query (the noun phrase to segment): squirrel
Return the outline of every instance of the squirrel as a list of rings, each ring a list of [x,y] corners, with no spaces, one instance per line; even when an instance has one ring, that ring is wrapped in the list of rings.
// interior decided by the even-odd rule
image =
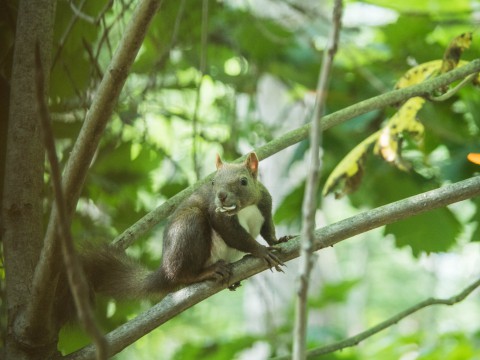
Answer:
[[[259,161],[255,152],[250,152],[242,164],[223,163],[218,153],[216,159],[216,172],[212,181],[202,186],[181,203],[170,217],[164,230],[162,259],[159,268],[154,271],[149,271],[124,253],[109,246],[100,249],[92,247],[81,253],[81,262],[88,280],[94,293],[99,293],[119,299],[161,297],[184,286],[194,283],[209,280],[227,283],[231,275],[231,268],[229,264],[249,254],[265,260],[269,267],[282,272],[283,262],[274,254],[272,246],[286,240],[288,237],[277,239],[272,217],[272,198],[265,186],[258,179],[258,167]],[[269,246],[260,245],[255,239],[259,234],[265,239]],[[229,286],[233,291],[240,283]]]

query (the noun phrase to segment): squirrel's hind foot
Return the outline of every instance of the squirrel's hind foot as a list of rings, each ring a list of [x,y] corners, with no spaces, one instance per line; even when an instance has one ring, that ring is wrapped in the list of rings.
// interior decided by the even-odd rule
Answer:
[[[224,283],[228,283],[229,280],[232,274],[231,268],[229,264],[223,260],[220,260],[205,269],[201,275],[199,280],[212,280],[216,282]]]

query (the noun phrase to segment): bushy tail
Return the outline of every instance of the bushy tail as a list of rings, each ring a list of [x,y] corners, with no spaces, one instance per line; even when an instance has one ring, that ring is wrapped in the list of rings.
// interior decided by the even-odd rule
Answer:
[[[149,271],[142,264],[127,256],[124,252],[107,245],[100,246],[86,245],[80,255],[80,259],[90,288],[90,297],[93,302],[96,292],[117,299],[160,299],[174,289],[161,268],[155,271]],[[60,326],[74,319],[76,312],[72,295],[64,272],[62,272],[58,281],[55,305],[57,319]]]
[[[162,270],[152,271],[148,270],[141,264],[128,256],[122,251],[106,245],[99,248],[90,248],[83,251],[81,257],[81,262],[88,280],[94,292],[106,295],[118,299],[140,299],[163,296],[171,290],[169,282],[165,277]]]

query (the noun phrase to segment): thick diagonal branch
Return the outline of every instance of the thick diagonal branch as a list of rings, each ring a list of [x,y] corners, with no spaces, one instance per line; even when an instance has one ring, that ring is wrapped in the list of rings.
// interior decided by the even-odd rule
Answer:
[[[332,246],[346,239],[384,225],[388,224],[480,195],[480,176],[468,179],[382,206],[359,214],[316,230],[314,248],[318,250]],[[134,342],[144,335],[166,322],[183,311],[212,295],[226,288],[227,285],[213,284],[210,281],[189,286],[177,292],[170,294],[159,303],[150,309],[106,335],[111,355],[115,354]],[[232,284],[252,276],[269,268],[261,259],[249,257],[233,264],[233,276],[230,280]],[[290,260],[299,256],[300,244],[298,237],[278,246],[280,258],[285,261]],[[88,346],[66,357],[70,360],[85,360],[94,358],[94,346]]]

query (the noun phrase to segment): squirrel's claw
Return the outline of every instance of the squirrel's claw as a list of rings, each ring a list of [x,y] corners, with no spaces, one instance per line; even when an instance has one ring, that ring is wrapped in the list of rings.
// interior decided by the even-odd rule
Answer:
[[[274,268],[279,272],[284,272],[281,268],[280,266],[287,266],[271,251],[274,250],[279,250],[272,247],[267,247],[269,248],[266,248],[267,253],[264,257],[264,258],[268,264],[271,271],[273,271],[272,268]]]

